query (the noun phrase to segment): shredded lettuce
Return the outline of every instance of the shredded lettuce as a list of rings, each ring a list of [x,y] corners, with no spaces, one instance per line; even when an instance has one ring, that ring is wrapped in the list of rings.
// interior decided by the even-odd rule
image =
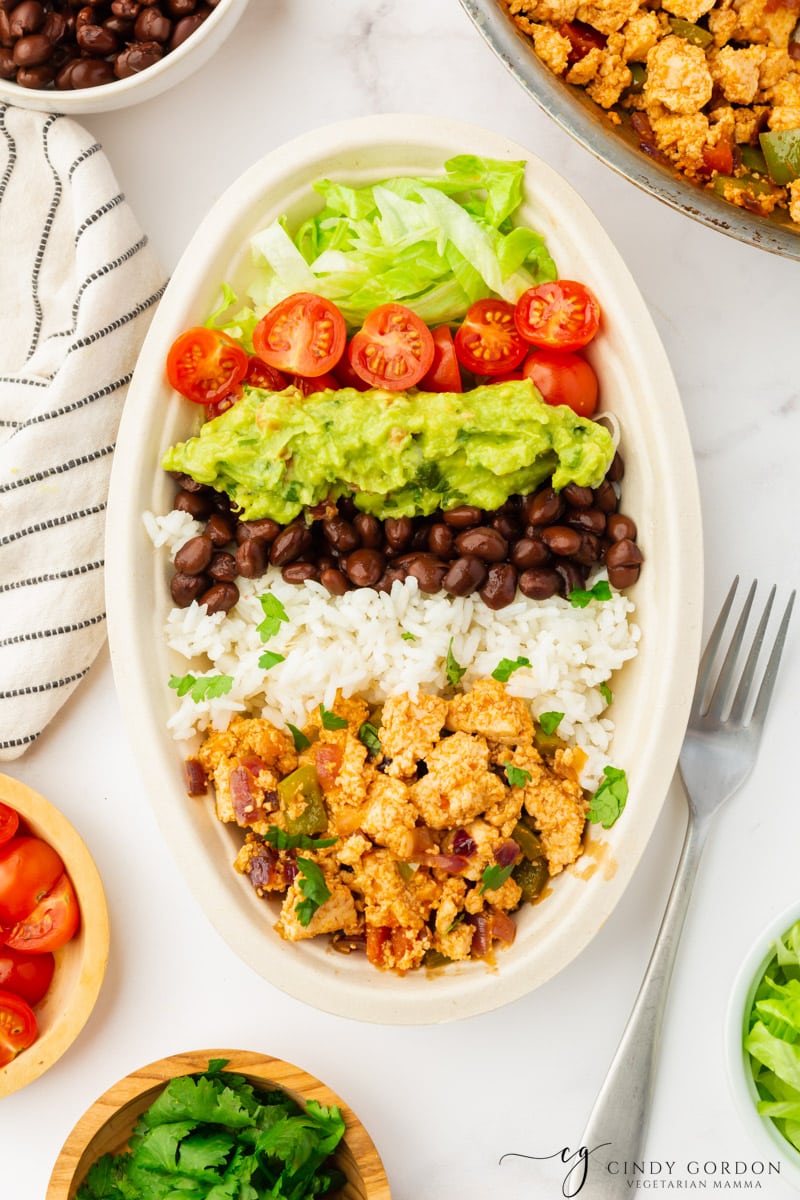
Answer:
[[[800,920],[777,941],[774,954],[757,987],[748,1020],[744,1043],[759,1098],[758,1111],[773,1121],[780,1132],[795,1147],[800,1150]]]
[[[257,272],[249,294],[255,313],[263,312],[294,291],[315,292],[336,302],[350,326],[359,326],[372,309],[389,301],[407,304],[429,325],[460,320],[474,301],[495,294],[513,303],[528,288],[557,277],[556,267],[539,232],[510,223],[522,199],[525,163],[493,160],[462,154],[445,163],[442,177],[392,177],[377,184],[355,188],[323,179],[314,185],[325,206],[292,233],[282,217],[251,238],[251,253]],[[252,328],[253,309],[240,313],[237,322],[245,338]]]

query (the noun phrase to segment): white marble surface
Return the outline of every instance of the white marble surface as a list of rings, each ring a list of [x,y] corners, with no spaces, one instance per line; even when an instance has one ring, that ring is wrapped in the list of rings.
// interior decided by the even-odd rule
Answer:
[[[105,878],[114,942],[106,981],[96,1010],[78,1041],[50,1071],[26,1090],[0,1101],[0,1195],[4,1200],[41,1200],[61,1141],[101,1090],[140,1064],[183,1048],[226,1045],[264,1050],[308,1068],[335,1088],[362,1116],[382,1153],[395,1200],[477,1200],[492,1190],[510,1199],[559,1197],[565,1167],[521,1159],[498,1162],[503,1153],[545,1154],[575,1146],[634,998],[662,914],[686,818],[679,795],[671,796],[631,887],[599,936],[565,972],[528,997],[486,1016],[442,1027],[369,1027],[321,1014],[274,990],[235,957],[200,912],[164,848],[121,723],[106,651],[44,737],[8,770],[54,800],[82,831]],[[690,222],[629,186],[576,145],[532,104],[482,42],[456,0],[256,0],[212,65],[173,91],[140,107],[85,120],[102,141],[133,207],[168,269],[175,264],[192,231],[215,197],[257,156],[317,124],[370,112],[414,111],[454,116],[507,134],[544,158],[584,195],[620,249],[652,312],[674,368],[698,461],[706,534],[706,623],[735,573],[776,581],[784,593],[797,582],[796,449],[800,442],[800,377],[797,369],[797,266]],[[671,1179],[712,1191],[724,1163],[764,1161],[764,1149],[752,1141],[736,1115],[726,1079],[722,1025],[731,984],[743,951],[771,916],[798,897],[797,836],[800,808],[793,783],[794,697],[800,684],[800,630],[794,629],[756,774],[721,815],[702,863],[665,1017],[662,1048],[645,1161],[673,1165]],[[784,1200],[793,1193],[786,1180],[771,1177],[759,1189],[770,1200]],[[648,1186],[667,1178],[666,1166],[644,1177]]]

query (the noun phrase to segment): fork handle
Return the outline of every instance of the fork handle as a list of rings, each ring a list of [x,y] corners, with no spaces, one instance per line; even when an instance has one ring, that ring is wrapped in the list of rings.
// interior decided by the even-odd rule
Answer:
[[[653,950],[631,1013],[605,1080],[596,1100],[580,1144],[588,1152],[585,1200],[612,1200],[631,1195],[622,1164],[639,1158],[644,1144],[662,1017],[677,949],[708,827],[706,821],[695,819],[691,812],[675,877]]]

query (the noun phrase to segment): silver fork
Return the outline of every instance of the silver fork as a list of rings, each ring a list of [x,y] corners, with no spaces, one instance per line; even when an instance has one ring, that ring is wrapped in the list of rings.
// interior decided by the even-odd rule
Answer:
[[[715,812],[741,787],[753,768],[777,674],[795,597],[793,590],[782,616],[751,712],[750,703],[776,589],[772,587],[741,672],[736,674],[741,651],[746,648],[745,633],[757,585],[753,582],[720,666],[715,666],[739,581],[738,575],[731,587],[702,656],[688,726],[678,762],[689,804],[689,818],[680,860],[654,948],[638,994],[610,1068],[591,1113],[580,1144],[586,1185],[585,1200],[612,1200],[630,1193],[624,1174],[608,1170],[610,1163],[637,1159],[643,1147],[657,1053],[659,1031],[671,974],[702,850]]]

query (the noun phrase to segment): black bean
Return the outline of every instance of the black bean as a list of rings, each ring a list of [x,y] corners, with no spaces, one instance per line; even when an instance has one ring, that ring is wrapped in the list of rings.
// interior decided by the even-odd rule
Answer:
[[[334,568],[326,568],[320,572],[319,580],[327,589],[332,595],[341,595],[350,590],[350,584],[342,572]]]
[[[236,604],[239,598],[239,590],[234,583],[218,583],[213,585],[199,597],[199,603],[205,605],[208,613],[227,612]]]
[[[275,566],[282,566],[297,559],[309,551],[312,545],[312,536],[310,528],[301,522],[294,522],[283,529],[277,536],[272,544],[269,557],[270,563]]]
[[[452,555],[454,540],[452,529],[443,522],[437,522],[429,528],[427,544],[431,552],[442,558],[448,558]]]
[[[153,41],[145,43],[133,43],[118,53],[114,60],[114,73],[117,78],[127,78],[153,65],[163,57],[163,48],[161,44]]]
[[[387,518],[384,523],[384,533],[388,546],[394,551],[403,551],[410,545],[413,532],[413,525],[409,516],[399,518]]]
[[[487,576],[487,567],[481,560],[474,556],[466,555],[455,560],[449,567],[442,580],[442,587],[448,592],[457,596],[465,596],[472,593],[483,585]]]
[[[538,536],[521,538],[512,546],[510,557],[513,564],[521,570],[542,566],[548,563],[551,557],[551,553],[544,541]]]
[[[217,551],[212,557],[208,570],[209,576],[216,582],[233,582],[238,574],[236,559],[232,554],[222,551]]]
[[[188,575],[198,575],[204,572],[210,563],[214,549],[211,540],[206,535],[200,534],[187,540],[176,553],[174,559],[174,564],[178,572]]]
[[[624,476],[625,470],[624,460],[617,450],[606,474],[606,479],[613,483],[620,482]]]
[[[336,550],[341,553],[347,554],[359,548],[361,544],[361,539],[354,525],[349,521],[340,516],[336,516],[322,521],[323,534],[330,545]]]
[[[432,555],[419,554],[413,557],[406,569],[408,574],[416,579],[421,591],[428,593],[435,593],[441,590],[443,583],[443,579],[448,570],[448,564]]]
[[[76,32],[76,40],[80,48],[86,53],[98,58],[102,58],[115,52],[119,46],[116,36],[112,31],[98,24],[84,24]]]
[[[196,519],[201,519],[207,517],[212,509],[208,497],[201,493],[187,491],[182,489],[177,494],[173,503],[173,509],[186,512]]]
[[[183,17],[176,22],[169,44],[169,49],[174,50],[196,31],[203,22],[208,14],[201,11]]]
[[[517,585],[517,573],[515,568],[507,563],[493,563],[488,570],[486,582],[479,590],[480,595],[486,605],[493,610],[498,610],[507,606],[513,602],[515,598]]]
[[[528,523],[537,526],[545,526],[553,524],[558,521],[563,514],[565,505],[560,493],[556,493],[551,486],[546,486],[527,498],[523,510]]]
[[[605,479],[595,491],[595,498],[594,502],[595,506],[607,514],[615,511],[618,504],[618,500],[616,492],[611,482]]]
[[[407,572],[404,567],[399,567],[394,564],[390,563],[384,571],[381,577],[374,586],[376,591],[387,593],[391,592],[392,585],[396,582],[403,583],[407,577]]]
[[[581,486],[574,483],[570,483],[565,486],[561,493],[562,497],[571,507],[581,509],[591,507],[594,501],[593,491],[590,488]]]
[[[114,70],[111,64],[100,58],[78,59],[70,74],[70,80],[73,87],[80,89],[103,85],[111,82],[115,79]]]
[[[573,556],[574,561],[582,565],[589,566],[601,561],[604,555],[604,542],[596,535],[589,533],[582,533],[580,546]]]
[[[518,582],[520,590],[527,598],[539,600],[549,599],[559,593],[562,583],[561,577],[556,570],[548,568],[535,568],[521,572]]]
[[[383,553],[374,549],[362,548],[352,551],[342,562],[342,567],[347,578],[357,587],[372,587],[382,577],[385,566],[385,559]]]
[[[256,537],[270,544],[274,541],[281,529],[278,523],[268,517],[256,520],[242,521],[236,526],[235,535],[237,543],[241,543],[251,537]]]
[[[195,600],[206,591],[209,581],[206,575],[189,575],[178,572],[170,580],[170,592],[175,605],[182,608],[187,607]]]
[[[443,521],[447,524],[457,529],[466,529],[479,524],[483,518],[483,514],[481,510],[474,506],[466,505],[460,505],[443,513]]]
[[[509,512],[498,512],[492,518],[490,523],[492,528],[496,529],[504,537],[509,540],[518,536],[520,531],[519,521]]]
[[[299,584],[310,579],[317,579],[320,573],[317,565],[309,562],[294,562],[282,568],[281,573],[283,580],[288,583],[295,584]]]
[[[235,523],[233,519],[220,513],[213,513],[208,519],[206,526],[205,533],[211,540],[214,546],[219,548],[227,545],[234,540],[235,532]]]
[[[643,562],[644,557],[638,545],[629,538],[624,538],[611,544],[606,551],[605,562],[609,569],[637,567]]]
[[[635,522],[630,518],[622,514],[616,513],[612,513],[607,520],[606,531],[610,539],[615,542],[626,540],[635,541],[637,534],[637,528]]]
[[[381,547],[384,539],[381,522],[372,515],[364,513],[358,513],[353,521],[353,527],[359,538],[362,546],[373,549]]]
[[[260,578],[264,573],[270,560],[270,549],[265,540],[252,536],[238,545],[235,554],[237,573],[245,578]]]
[[[581,566],[575,560],[559,560],[555,565],[555,570],[561,578],[563,587],[560,592],[567,597],[571,591],[584,588],[587,575],[587,569]]]
[[[456,548],[461,555],[474,555],[489,563],[498,563],[503,561],[508,553],[508,541],[499,531],[489,526],[479,526],[472,529],[466,530],[458,534],[455,541]]]
[[[32,67],[45,63],[50,57],[53,47],[47,36],[41,33],[27,35],[19,39],[16,43],[13,50],[13,60],[17,66]]]
[[[608,574],[609,583],[617,589],[621,589],[632,585],[638,580],[640,572],[640,565],[632,565],[621,567],[608,567]]]
[[[18,39],[32,33],[38,32],[44,24],[46,17],[44,6],[36,0],[22,0],[9,12],[9,30],[12,37]]]
[[[567,526],[559,525],[552,525],[541,530],[541,538],[552,552],[561,557],[567,557],[577,552],[580,548],[581,536],[578,531]]]
[[[134,35],[139,42],[166,42],[172,34],[173,30],[172,21],[156,7],[151,6],[143,9],[137,18],[134,27]]]
[[[41,89],[53,82],[56,74],[56,68],[50,62],[31,66],[19,67],[16,77],[16,82],[21,86],[36,89]]]
[[[565,519],[566,524],[581,531],[594,534],[599,536],[605,532],[607,519],[605,513],[596,508],[577,508],[567,512]]]

